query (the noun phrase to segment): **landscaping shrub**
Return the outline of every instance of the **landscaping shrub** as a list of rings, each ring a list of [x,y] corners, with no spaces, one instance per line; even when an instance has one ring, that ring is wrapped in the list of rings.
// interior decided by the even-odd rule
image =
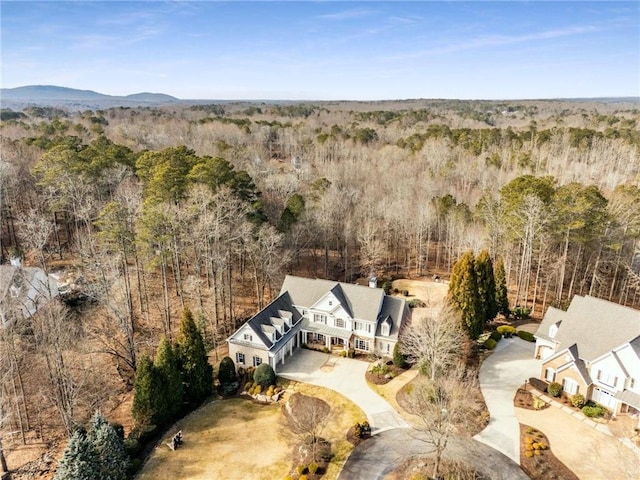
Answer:
[[[535,339],[533,334],[529,332],[521,330],[519,330],[518,332],[517,330],[517,335],[523,340],[530,342],[535,342]]]
[[[547,406],[546,402],[543,400],[537,397],[534,397],[533,400],[533,406],[535,410],[540,410]]]
[[[354,435],[358,438],[366,438],[370,436],[371,434],[371,429],[370,424],[366,421],[361,423],[356,423],[354,426]]]
[[[263,363],[258,366],[254,372],[253,376],[254,382],[263,387],[266,388],[276,382],[276,377],[275,373],[273,369],[268,363]]]
[[[348,352],[347,356],[350,358],[355,358],[355,349],[349,349]]]
[[[244,391],[248,392],[252,389],[254,384],[251,382],[247,382],[244,387]]]
[[[529,318],[531,312],[531,308],[519,306],[516,306],[511,310],[511,314],[517,319],[525,319]]]
[[[578,408],[582,409],[585,405],[585,399],[584,395],[580,394],[576,394],[571,397],[571,399],[572,405],[577,408]]]
[[[223,385],[229,384],[235,382],[237,378],[236,372],[235,365],[233,361],[230,357],[225,356],[221,361],[219,366],[218,377],[220,384]]]
[[[400,343],[396,343],[394,347],[393,354],[393,361],[394,365],[400,368],[405,368],[408,366],[406,360],[406,359],[401,350],[401,348]]]
[[[318,470],[319,466],[315,463],[311,463],[308,467],[309,473],[311,474],[315,474]]]
[[[497,342],[502,338],[502,334],[500,332],[496,331],[492,332],[491,331],[490,338]]]
[[[552,382],[552,383],[548,385],[547,390],[550,395],[557,398],[561,395],[563,389],[562,385],[556,382]]]
[[[411,308],[422,308],[426,307],[426,303],[421,300],[417,298],[413,298],[415,299],[411,299],[408,303],[408,306]]]
[[[515,327],[508,325],[502,325],[497,327],[496,331],[502,335],[511,334],[515,334],[516,330]]]
[[[307,467],[303,465],[298,465],[296,468],[296,472],[300,475],[304,474],[307,470]]]
[[[607,412],[606,408],[602,406],[597,404],[593,404],[593,402],[590,402],[582,408],[582,412],[585,416],[593,418],[594,417],[600,417],[604,416]]]
[[[308,479],[307,475],[300,475],[298,480],[308,480]]]
[[[496,341],[491,338],[488,338],[483,344],[484,347],[489,350],[493,350],[496,347],[497,343]]]

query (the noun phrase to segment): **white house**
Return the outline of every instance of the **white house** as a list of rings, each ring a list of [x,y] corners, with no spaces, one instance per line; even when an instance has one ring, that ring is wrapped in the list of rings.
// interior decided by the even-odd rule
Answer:
[[[546,313],[536,334],[536,358],[543,359],[541,377],[550,382],[562,383],[564,392],[570,395],[581,393],[587,398],[608,407],[616,414],[620,413],[637,415],[640,411],[640,311],[590,296],[580,296],[576,294],[566,312],[552,307]]]
[[[276,371],[278,364],[285,362],[286,357],[292,354],[296,348],[303,344],[314,344],[323,346],[330,350],[347,350],[351,348],[360,353],[369,353],[381,356],[391,356],[403,323],[411,313],[404,299],[386,295],[382,289],[375,287],[375,283],[369,287],[318,279],[311,279],[293,276],[286,276],[279,296],[242,326],[228,339],[230,355],[238,366],[256,366],[267,361]]]
[[[17,316],[29,317],[35,313],[42,304],[58,295],[57,281],[51,276],[46,274],[42,269],[33,267],[23,267],[19,264],[15,265],[0,265],[0,327],[8,324]]]

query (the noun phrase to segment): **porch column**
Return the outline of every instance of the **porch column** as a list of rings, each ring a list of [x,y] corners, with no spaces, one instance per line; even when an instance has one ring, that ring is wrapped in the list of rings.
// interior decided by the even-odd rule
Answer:
[[[349,342],[348,337],[347,339],[343,339],[343,349],[344,351],[348,351],[349,346]]]
[[[328,335],[326,335],[325,338],[325,345],[327,349],[331,350],[331,339],[332,337]]]

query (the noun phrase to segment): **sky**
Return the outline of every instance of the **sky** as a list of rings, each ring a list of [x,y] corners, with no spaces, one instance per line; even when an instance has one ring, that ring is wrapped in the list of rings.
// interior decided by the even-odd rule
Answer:
[[[4,88],[32,85],[55,85],[121,95],[143,92],[165,93],[184,99],[373,100],[423,98],[493,99],[569,98],[640,95],[640,2],[590,1],[511,1],[315,2],[113,1],[33,2],[0,0],[0,85]]]

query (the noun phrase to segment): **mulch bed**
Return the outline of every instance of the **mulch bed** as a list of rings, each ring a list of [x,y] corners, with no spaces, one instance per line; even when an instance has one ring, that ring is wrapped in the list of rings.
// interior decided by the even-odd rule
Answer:
[[[530,478],[534,480],[579,480],[577,476],[567,467],[552,453],[551,446],[548,439],[544,433],[532,427],[526,425],[520,424],[520,461],[521,467]],[[533,394],[529,391],[519,388],[514,398],[514,405],[517,407],[530,410],[535,410],[533,398]]]
[[[551,446],[547,437],[540,431],[526,425],[520,424],[520,461],[521,467],[532,480],[579,480],[579,478],[554,455],[551,450]]]
[[[533,397],[532,393],[521,388],[519,388],[516,393],[514,400],[514,405],[517,407],[530,410],[535,410],[534,406]]]
[[[392,364],[387,366],[391,375],[390,379],[386,376],[389,374],[374,373],[369,370],[365,373],[366,380],[370,383],[377,385],[383,385],[389,383],[392,379],[406,371],[406,370]]]

